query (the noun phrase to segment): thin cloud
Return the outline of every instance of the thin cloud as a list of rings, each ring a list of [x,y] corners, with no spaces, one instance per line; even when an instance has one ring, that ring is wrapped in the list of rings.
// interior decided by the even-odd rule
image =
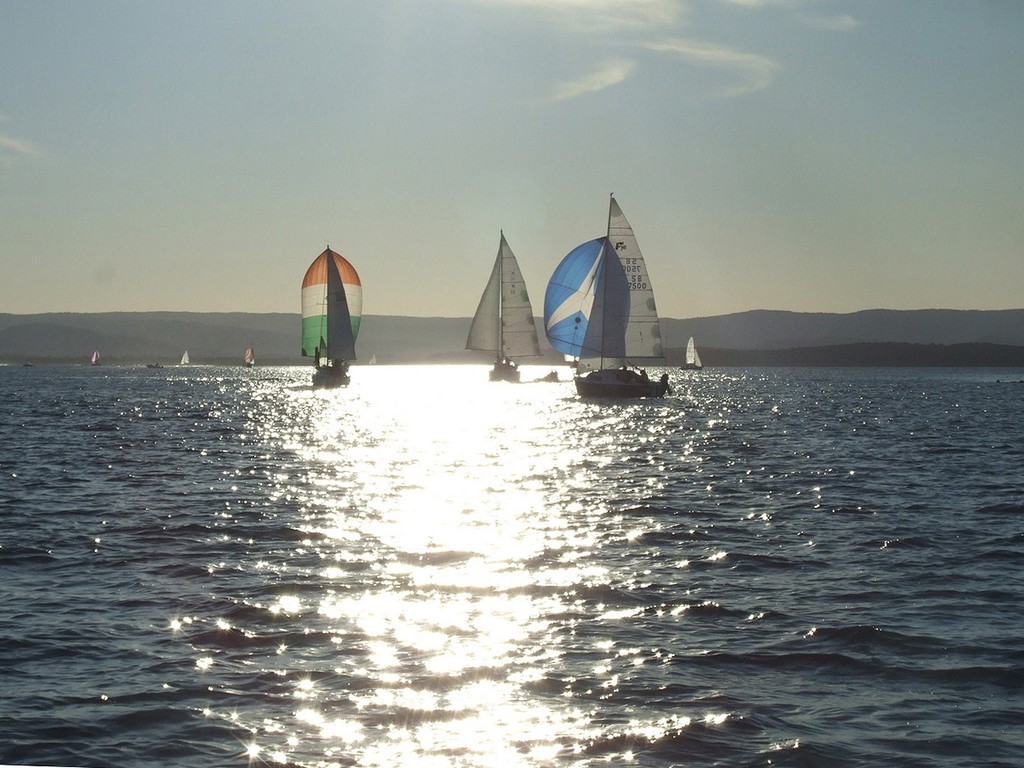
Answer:
[[[29,142],[7,136],[0,135],[0,162],[9,162],[18,157],[34,159],[40,159],[44,157],[43,152]]]
[[[598,70],[577,79],[559,84],[554,88],[554,100],[561,101],[571,99],[585,94],[598,92],[622,82],[636,69],[636,62],[629,60],[622,59],[607,62]]]
[[[797,0],[722,0],[725,2],[732,5],[751,8],[778,7],[793,7],[798,4]]]
[[[678,56],[697,66],[736,72],[742,82],[726,91],[726,96],[737,96],[767,88],[773,83],[782,66],[773,60],[763,56],[743,52],[701,41],[687,40],[677,38],[656,43],[643,44],[644,49]]]
[[[814,28],[831,31],[848,31],[860,27],[860,22],[852,16],[845,14],[830,16],[823,16],[804,14],[796,16],[800,24]],[[790,9],[795,11],[808,4],[803,0],[720,0],[730,5],[752,9],[775,8]]]
[[[558,20],[560,24],[603,30],[636,31],[665,28],[679,23],[683,8],[680,0],[460,0],[481,5],[499,8],[532,9]]]
[[[801,23],[807,26],[822,30],[833,31],[849,31],[860,26],[860,22],[856,19],[846,14],[837,16],[825,17],[805,16],[801,17]]]
[[[683,0],[453,0],[499,9],[529,11],[528,16],[539,18],[561,30],[581,33],[596,44],[673,55],[694,65],[735,72],[739,83],[725,92],[726,96],[736,96],[766,88],[772,84],[781,66],[769,58],[703,42],[673,38],[657,42],[666,32],[683,24],[687,5]],[[563,101],[604,90],[625,81],[637,68],[637,62],[629,59],[607,61],[601,68],[578,78],[559,83],[550,91],[554,100]],[[723,0],[752,8],[774,6],[792,6],[799,0]]]

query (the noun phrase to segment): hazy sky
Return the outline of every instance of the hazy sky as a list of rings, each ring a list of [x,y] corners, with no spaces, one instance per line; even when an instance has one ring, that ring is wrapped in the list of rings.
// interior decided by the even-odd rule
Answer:
[[[687,318],[760,308],[844,312],[873,308],[1024,308],[1024,2],[1009,0],[425,0],[90,2],[1,0],[0,16],[0,312],[155,310],[298,312],[302,274],[327,243],[351,260],[363,279],[365,314],[471,316],[489,274],[502,228],[520,263],[539,313],[547,279],[562,256],[578,243],[605,234],[608,193],[615,192],[645,254],[662,316]]]

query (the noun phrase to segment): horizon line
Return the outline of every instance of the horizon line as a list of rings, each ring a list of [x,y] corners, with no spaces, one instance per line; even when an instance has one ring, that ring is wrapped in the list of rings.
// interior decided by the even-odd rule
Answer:
[[[695,320],[754,313],[780,313],[806,315],[851,315],[873,312],[1013,312],[1024,311],[1024,305],[1018,307],[986,308],[925,307],[900,309],[884,307],[875,307],[844,311],[814,310],[798,310],[771,308],[757,308],[712,314],[687,316],[669,315],[658,316],[660,320]],[[35,312],[0,312],[0,316],[27,317],[47,315],[98,315],[121,314],[173,314],[196,315],[287,315],[301,316],[301,311],[208,310],[187,310],[169,309],[147,310],[133,309],[129,310],[47,310]],[[460,315],[414,314],[398,313],[364,313],[361,317],[387,317],[425,319],[460,320],[472,319],[472,314]],[[534,314],[538,319],[544,316]]]

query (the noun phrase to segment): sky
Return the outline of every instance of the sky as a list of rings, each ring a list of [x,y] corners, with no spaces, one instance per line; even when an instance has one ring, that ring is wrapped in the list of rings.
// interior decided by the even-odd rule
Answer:
[[[517,257],[539,314],[548,277],[569,249],[605,233],[609,194],[614,194],[637,234],[662,317],[705,317],[757,309],[847,313],[865,309],[1004,309],[1024,307],[1024,5],[1011,0],[293,0],[60,1],[2,0],[0,9],[0,312],[198,311],[299,312],[300,282],[307,266],[327,245],[346,256],[362,277],[365,315],[471,316],[492,268],[502,230]]]

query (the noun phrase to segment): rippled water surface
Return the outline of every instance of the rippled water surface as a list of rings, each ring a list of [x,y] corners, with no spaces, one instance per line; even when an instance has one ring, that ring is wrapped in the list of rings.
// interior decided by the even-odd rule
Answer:
[[[1020,766],[1024,761],[1024,388],[1019,370],[827,369],[675,371],[670,398],[624,403],[580,402],[570,383],[491,384],[482,366],[354,367],[351,388],[313,392],[307,368],[0,368],[0,762],[77,766],[881,766]]]

